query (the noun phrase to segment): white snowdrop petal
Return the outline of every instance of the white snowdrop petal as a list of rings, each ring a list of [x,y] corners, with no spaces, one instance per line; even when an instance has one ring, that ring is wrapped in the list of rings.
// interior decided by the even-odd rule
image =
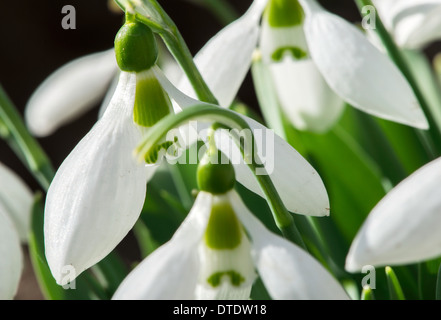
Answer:
[[[5,211],[5,210],[0,203],[0,280],[0,300],[8,300],[13,299],[17,291],[21,276],[23,267],[23,260],[19,237],[14,224]]]
[[[5,210],[4,214],[8,214],[11,219],[14,223],[20,237],[21,242],[27,242],[29,236],[31,209],[32,211],[33,197],[32,192],[30,189],[19,176],[0,162],[0,204]]]
[[[296,299],[307,300],[321,300],[325,299],[334,300],[345,300],[350,298],[338,282],[321,264],[305,251],[287,240],[271,232],[249,211],[236,192],[231,192],[230,195],[232,204],[236,213],[243,224],[250,234],[252,240],[254,259],[259,273],[264,283],[266,288],[273,299],[282,300],[291,300]]]
[[[237,113],[247,122],[256,138],[259,157],[264,165],[285,205],[290,211],[307,215],[320,216],[329,215],[329,202],[327,193],[321,178],[313,167],[291,146],[282,138],[269,129],[252,119]],[[264,197],[264,194],[251,170],[243,159],[239,149],[226,130],[217,130],[215,136],[217,148],[227,155],[235,168],[237,180],[250,190]],[[192,99],[181,92],[163,77],[160,72],[155,71],[159,80],[167,92],[178,103],[175,112],[179,112],[184,108],[205,103]],[[197,122],[197,126],[193,126],[190,130],[182,130],[182,134],[192,143],[197,139],[198,135],[189,133],[198,132],[200,138],[204,139],[203,132],[207,133],[208,124],[201,122]],[[245,136],[249,136],[249,132],[238,132]],[[258,174],[263,174],[263,170],[259,170]]]
[[[422,0],[418,1],[410,0],[388,1],[381,1],[375,0],[373,2],[378,11],[380,17],[385,25],[392,35],[399,46],[410,49],[421,49],[431,42],[441,38],[441,22],[439,18],[441,11],[441,1],[437,0]]]
[[[441,159],[437,159],[419,169],[389,192],[377,205],[371,212],[355,238],[352,244],[346,260],[346,270],[353,272],[360,271],[364,265],[382,266],[389,265],[399,265],[413,263],[433,258],[441,255],[441,236],[439,230],[441,223],[441,200],[439,196],[441,173]]]
[[[269,174],[270,177],[283,202],[289,211],[305,215],[318,216],[324,216],[329,215],[329,200],[324,184],[316,170],[291,146],[284,140],[269,129],[248,117],[242,116],[244,120],[248,123],[255,137],[260,160],[266,169],[257,168],[256,175]],[[237,181],[253,192],[265,198],[265,196],[255,176],[248,166],[251,161],[249,157],[244,161],[239,149],[236,144],[231,138],[227,130],[218,130],[215,135],[217,148],[227,155],[235,168],[236,176]],[[248,132],[242,132],[241,135],[246,136]],[[249,145],[246,149],[251,150]]]
[[[197,66],[202,76],[222,107],[229,107],[236,95],[251,65],[252,55],[258,40],[260,18],[268,0],[255,0],[249,9],[244,15],[227,26],[206,43],[204,47],[198,52],[194,59]],[[197,97],[188,79],[185,76],[181,81],[178,87],[181,91],[193,97]]]
[[[135,82],[135,75],[122,73],[118,87],[108,109],[102,118],[80,142],[60,166],[48,191],[46,202],[44,227],[46,256],[52,273],[59,284],[63,279],[62,269],[72,265],[77,275],[101,260],[123,239],[136,222],[143,206],[146,192],[147,170],[155,170],[156,167],[145,168],[144,163],[138,163],[133,156],[133,151],[141,139],[141,133],[134,123],[132,118]]]
[[[92,107],[103,97],[112,77],[116,74],[117,66],[113,49],[106,51],[92,54],[76,59],[58,69],[53,73],[38,87],[29,100],[25,110],[25,117],[26,123],[31,133],[37,136],[46,136],[51,134],[61,126],[75,119],[87,111]]]
[[[276,63],[271,63],[269,66],[282,109],[290,121],[297,129],[318,132],[325,132],[334,125],[341,115],[344,109],[344,102],[329,87],[312,60],[308,59],[304,60],[296,61],[287,56],[282,62]]]
[[[204,192],[200,192],[190,212],[187,217],[175,233],[171,240],[156,250],[139,264],[126,278],[117,290],[112,298],[113,300],[166,299],[173,300],[194,299],[199,270],[198,244],[201,240],[207,224],[212,202],[212,195]]]
[[[305,32],[311,56],[324,78],[332,89],[345,101],[365,112],[385,119],[422,129],[428,129],[428,123],[410,86],[399,70],[388,57],[375,48],[361,31],[343,19],[326,11],[314,2],[302,0],[301,2],[306,12]]]

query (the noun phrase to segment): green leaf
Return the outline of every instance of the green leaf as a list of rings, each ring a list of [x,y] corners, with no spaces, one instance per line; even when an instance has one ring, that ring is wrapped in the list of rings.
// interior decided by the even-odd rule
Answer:
[[[306,132],[297,132],[297,138],[294,142],[294,148],[299,142],[307,152],[303,155],[308,158],[319,173],[324,182],[330,198],[330,215],[343,236],[347,243],[351,242],[359,228],[371,210],[385,194],[382,177],[378,167],[361,147],[340,126],[336,126],[326,134],[317,134]]]
[[[441,300],[441,264],[438,271],[438,272],[436,284],[436,300]]]
[[[374,292],[373,291],[369,286],[365,286],[362,291],[361,295],[361,299],[359,300],[375,300]]]
[[[398,279],[395,273],[391,267],[387,266],[386,268],[385,266],[385,271],[388,285],[390,297],[390,300],[405,300],[405,297]]]
[[[46,191],[54,175],[54,171],[51,163],[48,157],[37,141],[29,133],[23,121],[21,116],[1,85],[0,86],[0,121],[1,135],[6,141],[35,178]]]

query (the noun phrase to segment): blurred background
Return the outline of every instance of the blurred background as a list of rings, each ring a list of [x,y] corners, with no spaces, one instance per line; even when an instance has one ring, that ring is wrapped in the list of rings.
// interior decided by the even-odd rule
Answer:
[[[0,82],[22,115],[29,97],[41,82],[60,66],[80,56],[108,49],[113,46],[114,38],[123,21],[123,13],[110,10],[108,0],[96,0],[92,1],[80,0],[44,0],[36,1],[27,0],[23,1],[8,1],[7,6],[3,5],[0,11],[0,37],[1,41],[0,60]],[[187,43],[193,55],[223,26],[223,22],[196,1],[202,3],[207,0],[159,0],[160,3],[175,22]],[[38,140],[51,159],[53,165],[56,169],[77,143],[90,129],[97,119],[98,108],[95,108],[76,121],[58,130],[55,134]],[[32,190],[38,190],[39,186],[19,160],[4,142],[0,140],[0,160],[20,175],[28,184]],[[43,299],[40,292],[27,257],[27,261],[17,299]],[[325,7],[353,22],[360,21],[358,11],[352,0],[322,0]],[[240,99],[258,112],[257,102],[251,83],[251,78],[248,76],[239,93]],[[61,23],[64,16],[61,9],[66,5],[73,5],[76,10],[76,29],[63,30]],[[249,6],[252,0],[226,0],[240,16]],[[122,251],[131,254],[130,239],[127,244],[122,244]],[[426,49],[429,56],[433,56],[440,46]]]

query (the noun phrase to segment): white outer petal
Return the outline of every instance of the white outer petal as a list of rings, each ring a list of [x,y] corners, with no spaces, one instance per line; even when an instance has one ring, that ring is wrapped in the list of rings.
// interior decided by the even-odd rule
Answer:
[[[51,134],[61,126],[75,119],[87,111],[97,103],[103,96],[108,86],[110,81],[117,71],[117,66],[113,48],[106,51],[92,54],[76,59],[61,67],[53,73],[38,87],[29,100],[25,110],[25,117],[26,123],[31,133],[37,136],[46,136]]]
[[[346,260],[346,269],[351,272],[360,271],[364,265],[384,266],[389,265],[399,265],[413,263],[433,258],[441,255],[441,235],[439,231],[441,224],[441,203],[440,192],[441,170],[441,159],[437,159],[419,169],[409,177],[404,180],[386,195],[371,212],[356,236],[352,244]]]
[[[350,298],[335,278],[317,261],[308,253],[287,240],[269,231],[248,209],[242,201],[235,191],[229,193],[233,207],[240,220],[251,235],[255,262],[257,268],[266,288],[273,299],[282,300],[305,299],[316,300],[328,299],[331,300],[346,300]]]
[[[44,225],[46,256],[53,275],[60,285],[63,279],[62,269],[66,266],[74,266],[76,275],[98,262],[114,249],[117,244],[123,239],[136,222],[143,206],[146,191],[147,171],[143,163],[138,163],[133,156],[133,151],[141,139],[141,134],[132,119],[135,82],[135,76],[122,72],[119,85],[109,107],[102,118],[80,142],[60,166],[48,191],[45,210],[45,221]],[[153,171],[157,167],[151,167]]]
[[[325,216],[329,215],[329,200],[324,184],[316,170],[291,146],[286,141],[264,126],[248,117],[241,116],[247,122],[254,134],[259,152],[259,157],[263,164],[282,200],[289,211],[305,215],[318,216]],[[230,159],[235,168],[236,176],[237,181],[258,195],[265,197],[263,192],[254,175],[248,166],[243,160],[238,147],[229,136],[226,130],[218,130],[215,135],[217,148],[227,155]],[[260,170],[257,174],[263,174]]]
[[[375,48],[361,31],[343,19],[322,9],[315,2],[300,0],[306,14],[305,25],[305,32],[311,56],[318,68],[329,85],[341,98],[360,110],[378,117],[423,129],[428,129],[428,123],[410,86],[399,70],[388,57]]]
[[[277,63],[273,62],[269,66],[282,109],[290,121],[297,129],[318,132],[324,132],[331,128],[337,121],[341,115],[344,109],[344,101],[332,91],[318,70],[313,61],[309,59],[297,61],[295,61],[290,57],[285,57],[281,62]]]
[[[251,65],[252,55],[258,40],[260,18],[268,0],[254,0],[251,6],[243,16],[230,24],[223,29],[206,43],[204,47],[198,52],[194,59],[195,63],[208,86],[218,100],[220,106],[228,108],[233,101]],[[179,84],[178,88],[185,93],[193,97],[196,97],[191,85],[185,76]]]
[[[14,223],[22,242],[27,242],[29,236],[31,213],[33,202],[33,197],[32,192],[19,176],[0,162],[0,204],[5,210],[4,214],[8,214],[11,219]]]
[[[389,31],[391,32],[399,46],[412,49],[419,49],[425,46],[431,42],[441,38],[441,21],[439,18],[441,14],[441,1],[437,0],[421,0],[417,1],[413,0],[387,1],[374,1],[380,16]]]
[[[23,267],[23,260],[19,237],[14,225],[0,204],[0,300],[8,300],[13,299],[17,291],[21,276]]]
[[[139,264],[126,278],[121,284],[111,299],[116,300],[186,300],[195,298],[195,292],[199,274],[199,267],[198,245],[202,238],[205,231],[211,209],[213,198],[210,193],[200,192],[190,212],[187,217],[175,233],[171,240],[156,250]]]

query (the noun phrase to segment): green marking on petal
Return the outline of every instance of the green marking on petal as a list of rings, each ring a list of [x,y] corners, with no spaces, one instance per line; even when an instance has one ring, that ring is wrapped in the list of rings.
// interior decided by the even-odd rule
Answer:
[[[151,127],[164,117],[170,113],[172,106],[169,96],[164,90],[152,71],[151,70],[136,74],[137,78],[134,111],[134,122],[143,127]]]
[[[227,249],[233,249],[240,245],[242,234],[241,225],[234,212],[231,206],[228,202],[224,202],[213,205],[207,227],[205,234],[205,240],[206,244],[209,248],[218,250]]]
[[[156,62],[158,55],[158,51],[154,35],[150,28],[142,23],[132,20],[128,20],[121,28],[116,35],[114,44],[117,63],[120,69],[127,72],[139,72],[151,68]]]
[[[245,278],[239,273],[233,270],[227,270],[229,271],[225,271],[217,272],[211,275],[207,280],[207,281],[212,287],[216,287],[220,285],[221,281],[221,280],[224,276],[228,276],[230,279],[231,284],[234,286],[240,286],[241,283],[245,281]]]
[[[301,6],[297,0],[270,0],[270,1],[266,9],[266,15],[270,26],[275,28],[280,27],[288,27],[300,25],[303,23],[304,18],[304,14],[303,10]]]
[[[307,52],[302,49],[298,47],[286,46],[288,47],[281,47],[274,51],[271,57],[273,61],[277,61],[277,62],[281,61],[285,54],[291,54],[291,55],[295,60],[299,60],[303,59],[307,57]]]

